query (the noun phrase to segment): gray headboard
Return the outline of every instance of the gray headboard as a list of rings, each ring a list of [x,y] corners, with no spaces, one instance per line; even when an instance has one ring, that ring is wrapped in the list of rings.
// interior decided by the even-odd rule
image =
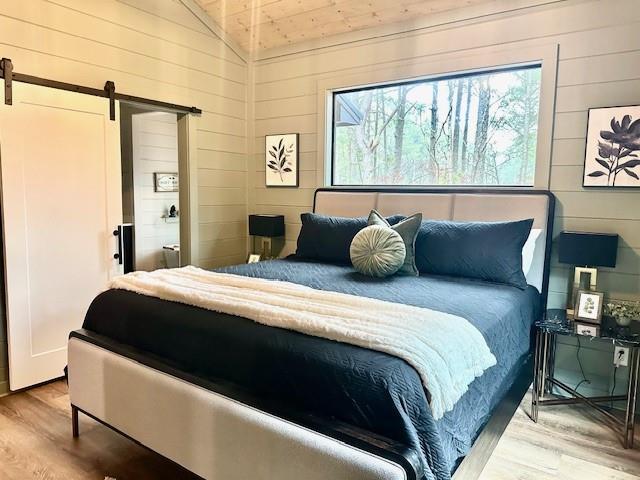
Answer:
[[[392,189],[321,188],[316,190],[314,198],[314,212],[329,215],[351,217],[367,216],[372,208],[384,215],[422,213],[425,219],[464,221],[507,221],[534,218],[533,228],[542,230],[536,244],[532,265],[527,277],[528,283],[536,287],[542,293],[544,306],[548,292],[549,269],[555,202],[555,198],[551,192],[544,190],[518,189]]]

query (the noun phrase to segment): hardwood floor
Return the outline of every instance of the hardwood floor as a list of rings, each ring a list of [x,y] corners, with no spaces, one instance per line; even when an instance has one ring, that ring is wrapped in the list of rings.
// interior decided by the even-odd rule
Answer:
[[[0,398],[0,480],[103,480],[106,476],[122,480],[194,480],[198,478],[171,462],[139,446],[83,415],[80,420],[81,436],[74,440],[71,436],[70,410],[66,386],[63,382],[55,382],[22,393]],[[623,450],[616,436],[587,409],[580,407],[546,407],[540,411],[540,422],[536,425],[528,419],[529,399],[527,395],[503,435],[479,478],[483,480],[600,480],[640,480],[640,440],[636,434],[636,450]]]
[[[529,418],[531,395],[527,394],[502,436],[480,476],[479,480],[605,480],[640,480],[640,426],[636,426],[635,449],[624,450],[617,435],[601,420],[601,416],[589,409],[582,406],[547,406],[540,409],[539,421],[536,425]]]
[[[122,480],[194,480],[199,478],[167,460],[139,446],[83,415],[80,416],[80,437],[74,440],[71,435],[70,409],[66,383],[59,381],[35,388],[25,392],[0,398],[0,480],[102,480],[107,476]]]

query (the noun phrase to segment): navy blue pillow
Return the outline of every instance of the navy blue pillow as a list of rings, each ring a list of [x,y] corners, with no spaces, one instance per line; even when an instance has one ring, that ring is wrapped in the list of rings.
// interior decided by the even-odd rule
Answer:
[[[511,222],[473,222],[423,221],[415,243],[416,265],[420,273],[426,273],[473,278],[510,285],[523,289],[528,285],[522,267],[522,249],[529,235],[533,223],[532,219]]]
[[[328,216],[312,213],[301,213],[302,227],[297,242],[296,256],[303,258],[319,260],[330,263],[350,264],[350,244],[357,233],[368,225],[368,219],[364,217],[353,218]],[[393,225],[404,219],[403,215],[395,215],[387,218],[388,222]]]

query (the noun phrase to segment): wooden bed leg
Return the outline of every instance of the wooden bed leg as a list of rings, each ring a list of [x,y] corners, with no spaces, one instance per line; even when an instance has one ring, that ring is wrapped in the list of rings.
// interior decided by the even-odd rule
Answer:
[[[78,438],[79,436],[79,425],[78,412],[78,408],[73,405],[71,405],[72,423],[72,434],[73,438]]]

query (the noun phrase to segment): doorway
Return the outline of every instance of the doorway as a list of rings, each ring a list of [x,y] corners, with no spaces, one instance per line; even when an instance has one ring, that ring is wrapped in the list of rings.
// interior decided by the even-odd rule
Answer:
[[[80,328],[87,309],[94,298],[108,287],[111,279],[123,273],[123,217],[126,212],[128,223],[138,223],[145,207],[129,203],[123,208],[122,201],[134,202],[133,163],[129,170],[131,177],[121,174],[123,144],[133,148],[133,137],[123,140],[120,125],[120,109],[138,109],[123,116],[131,132],[136,114],[152,119],[155,109],[168,109],[155,112],[159,121],[161,116],[173,132],[165,134],[178,162],[156,170],[160,173],[179,173],[173,178],[161,177],[158,185],[165,190],[177,190],[177,202],[171,202],[159,216],[163,225],[175,224],[179,236],[165,237],[159,244],[172,246],[179,264],[197,262],[197,187],[196,138],[198,109],[107,91],[13,73],[12,102],[5,101],[4,91],[0,89],[0,208],[3,270],[0,274],[0,284],[4,283],[4,290],[8,359],[9,388],[14,391],[61,376],[67,360],[68,332]],[[0,389],[6,380],[4,332],[0,331]],[[12,71],[5,58],[0,66],[3,77]],[[145,177],[143,184],[150,184],[149,193],[154,191],[154,167],[150,180]],[[123,192],[123,184],[131,187],[129,194]],[[184,178],[183,188],[175,181]],[[155,264],[147,263],[144,268],[155,268]],[[170,123],[165,115],[173,111]],[[172,264],[170,259],[159,266]]]
[[[181,252],[181,236],[180,173],[181,169],[180,160],[185,155],[180,155],[180,146],[187,144],[181,140],[180,115],[174,112],[147,109],[122,103],[120,113],[122,177],[122,195],[123,223],[133,225],[133,243],[130,254],[133,258],[133,270],[151,271],[161,268],[175,268],[184,264]]]

